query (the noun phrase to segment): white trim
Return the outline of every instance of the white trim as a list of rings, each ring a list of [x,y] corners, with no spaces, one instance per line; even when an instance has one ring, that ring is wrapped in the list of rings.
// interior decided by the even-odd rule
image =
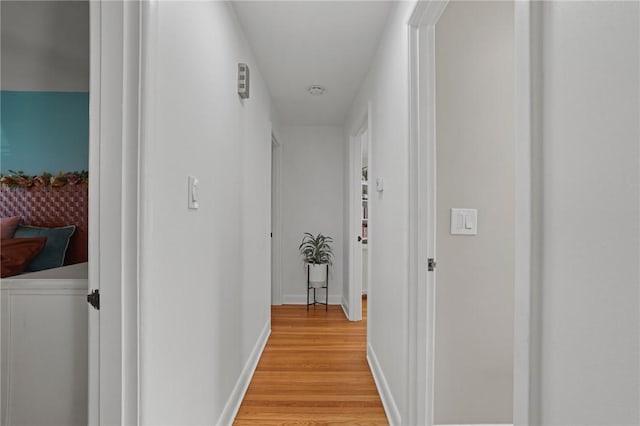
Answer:
[[[90,2],[90,101],[89,110],[90,114],[89,163],[89,170],[91,177],[89,188],[88,270],[89,289],[98,287],[99,263],[91,260],[98,258],[100,244],[99,237],[100,205],[99,201],[100,169],[100,140],[99,136],[101,99],[101,61],[102,57],[101,40],[102,27],[101,11],[102,1]],[[89,310],[88,383],[88,425],[96,426],[100,424],[100,420],[99,348],[100,343],[99,329],[99,316],[97,312]]]
[[[542,208],[543,204],[542,189],[541,115],[542,73],[542,33],[541,26],[543,3],[525,1],[515,3],[515,18],[516,80],[516,119],[515,192],[516,196],[515,211],[516,228],[515,247],[514,322],[514,425],[525,426],[540,424],[540,331],[542,243]]]
[[[293,295],[289,294],[290,295],[282,295],[282,304],[291,305],[306,305],[307,301],[306,296],[297,294]],[[330,305],[342,305],[342,295],[329,294],[328,300]],[[318,292],[317,302],[323,302],[325,299],[323,290]],[[317,305],[317,309],[321,307],[324,309],[323,305]],[[311,296],[309,297],[313,297],[311,292]]]
[[[231,425],[237,414],[256,369],[261,356],[265,348],[271,332],[271,322],[269,318],[265,324],[234,387],[216,424],[217,425]]]
[[[409,153],[408,174],[409,212],[408,223],[409,228],[408,239],[408,263],[407,267],[408,275],[408,347],[407,356],[408,374],[407,378],[408,394],[407,407],[408,420],[416,425],[418,421],[427,424],[426,416],[422,414],[431,412],[432,401],[431,392],[432,386],[427,386],[433,382],[428,366],[434,363],[426,358],[429,352],[423,353],[418,347],[427,345],[431,340],[426,330],[418,331],[432,322],[420,316],[419,303],[427,300],[426,294],[418,294],[421,289],[419,285],[421,276],[420,264],[426,256],[421,249],[421,242],[426,241],[423,235],[419,235],[421,218],[419,202],[423,197],[416,196],[419,191],[419,180],[418,173],[421,162],[418,157],[420,145],[420,114],[418,91],[420,87],[419,82],[419,34],[418,27],[409,25]],[[419,2],[416,6],[415,15],[421,7],[427,3]],[[425,401],[425,408],[420,410],[421,401]],[[431,318],[432,314],[425,311],[426,318]]]
[[[271,186],[271,190],[275,192],[276,205],[271,207],[271,213],[276,217],[268,224],[273,233],[272,242],[272,254],[271,266],[273,269],[271,276],[272,281],[271,300],[272,305],[282,305],[282,276],[283,272],[282,261],[282,237],[283,233],[282,212],[282,160],[283,156],[282,149],[282,145],[279,141],[274,131],[272,130],[271,137],[272,149],[272,153],[275,153],[275,158],[272,158],[272,166],[276,164],[275,179]]]
[[[89,189],[89,287],[100,289],[102,302],[100,311],[90,310],[89,377],[89,424],[138,424],[138,371],[139,299],[138,295],[139,235],[139,145],[140,31],[140,2],[121,2],[97,1],[90,4],[90,156],[89,160],[91,177]]]
[[[7,336],[2,336],[2,343],[6,338],[8,341],[7,346],[6,363],[7,367],[6,387],[7,395],[5,395],[6,401],[2,399],[2,405],[0,409],[4,409],[4,416],[0,417],[0,420],[3,425],[9,425],[9,421],[11,418],[11,407],[12,395],[10,390],[12,387],[12,370],[10,366],[13,364],[13,337],[15,334],[13,331],[14,326],[13,315],[13,298],[8,298],[6,304],[6,317],[8,320]],[[4,304],[0,302],[0,306]],[[4,352],[2,349],[0,353]]]
[[[401,418],[399,409],[393,397],[393,395],[381,368],[374,350],[371,345],[367,344],[367,360],[382,402],[388,422],[392,426],[401,426]]]
[[[154,150],[153,143],[156,138],[156,128],[153,124],[154,119],[152,106],[157,104],[157,94],[155,78],[155,68],[149,65],[157,63],[156,59],[158,42],[157,37],[158,8],[155,2],[142,2],[141,27],[140,78],[140,147],[139,158],[144,160],[146,151]],[[153,205],[148,197],[148,173],[145,166],[145,162],[141,161],[139,166],[140,206],[139,241],[149,240],[145,236],[153,233],[150,221],[144,219],[152,216],[147,210]],[[139,304],[138,317],[139,331],[138,356],[140,361],[147,358],[143,347],[139,344],[143,339],[143,326],[142,322],[144,318],[143,303],[145,296],[144,289],[139,287]],[[154,267],[146,260],[145,252],[142,248],[139,252],[139,283],[145,282],[146,270]],[[137,422],[132,424],[144,424],[146,415],[140,402]],[[144,384],[143,369],[138,368],[138,384]],[[138,391],[138,402],[142,399],[145,389],[141,386]]]
[[[121,232],[122,244],[122,285],[122,356],[123,360],[122,371],[122,414],[123,424],[138,424],[139,390],[138,384],[139,358],[139,295],[140,211],[140,97],[141,93],[140,78],[141,5],[137,2],[127,2],[124,7],[123,80],[123,111],[122,134],[123,141],[121,190],[123,202]]]
[[[409,320],[408,359],[408,424],[420,424],[428,426],[433,425],[434,376],[435,290],[435,273],[428,273],[426,269],[427,258],[436,258],[435,222],[436,218],[435,201],[436,155],[435,108],[436,102],[435,79],[435,27],[447,5],[448,1],[420,1],[410,19],[408,28],[409,46],[409,214],[408,264],[409,278],[408,316]],[[427,46],[421,46],[421,33],[425,33]],[[420,56],[426,47],[427,57]]]
[[[520,263],[520,257],[531,255],[531,235],[530,231],[531,209],[531,185],[530,176],[522,176],[518,172],[515,177],[515,207],[516,215],[515,230],[516,234],[514,288],[514,386],[513,391],[514,423],[520,425],[529,425],[529,415],[530,388],[528,384],[530,380],[530,363],[529,340],[530,331],[529,320],[530,316],[529,289],[521,285],[531,274],[530,265]],[[530,95],[530,60],[530,4],[526,1],[514,3],[515,21],[515,32],[516,99],[520,100],[516,106],[516,132],[515,161],[517,170],[530,169],[531,113],[531,102],[522,102],[524,95]]]

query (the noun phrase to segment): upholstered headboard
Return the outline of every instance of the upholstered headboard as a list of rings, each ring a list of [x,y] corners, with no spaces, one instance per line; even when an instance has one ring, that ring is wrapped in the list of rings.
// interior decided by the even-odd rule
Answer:
[[[17,188],[9,188],[3,185],[0,189],[0,217],[22,216],[24,224],[28,225],[46,227],[58,227],[70,225],[76,225],[76,230],[70,241],[65,260],[65,265],[87,262],[88,258],[88,183],[69,185],[59,188],[44,187],[27,189]]]

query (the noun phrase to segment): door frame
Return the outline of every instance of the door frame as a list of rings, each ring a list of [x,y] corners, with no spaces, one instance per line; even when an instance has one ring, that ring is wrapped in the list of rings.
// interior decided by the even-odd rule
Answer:
[[[89,348],[88,425],[126,424],[138,424],[138,402],[139,270],[140,189],[139,184],[139,115],[141,20],[141,2],[98,0],[90,2],[90,106],[89,165],[91,176],[89,191],[89,287],[100,290],[101,303],[99,312],[89,307]]]
[[[271,167],[276,170],[271,170],[272,183],[271,186],[271,203],[275,202],[275,206],[271,204],[271,209],[270,214],[273,215],[269,225],[272,231],[271,248],[271,269],[271,305],[282,305],[282,199],[282,145],[273,129],[271,135],[272,156]]]
[[[449,0],[419,0],[408,22],[409,68],[408,84],[409,94],[409,282],[408,309],[409,327],[408,424],[433,425],[434,377],[435,287],[436,272],[427,272],[427,258],[436,258],[435,244],[436,156],[435,28]],[[540,155],[534,123],[539,112],[535,94],[539,92],[539,55],[537,21],[540,15],[540,6],[528,0],[515,2],[514,16],[516,92],[515,168],[516,219],[514,301],[514,400],[513,413],[515,425],[526,426],[539,423],[536,415],[539,411],[539,386],[536,379],[539,375],[539,292],[540,238],[541,232]],[[421,35],[425,31],[427,46],[420,46]]]
[[[361,195],[362,151],[361,153],[362,135],[366,130],[369,157],[368,164],[368,172],[370,177],[372,172],[371,133],[371,105],[369,102],[366,110],[362,112],[356,132],[349,136],[349,161],[348,165],[349,201],[348,205],[349,209],[348,235],[349,247],[348,285],[347,316],[350,321],[362,321],[362,298],[363,278],[362,243],[357,241],[357,237],[361,235],[361,210],[362,206]],[[372,223],[371,188],[369,188],[368,219]],[[371,257],[372,248],[371,243],[371,229],[368,227],[368,256]],[[367,287],[367,298],[371,297],[371,285]],[[370,270],[371,262],[367,262],[368,276],[371,276]]]

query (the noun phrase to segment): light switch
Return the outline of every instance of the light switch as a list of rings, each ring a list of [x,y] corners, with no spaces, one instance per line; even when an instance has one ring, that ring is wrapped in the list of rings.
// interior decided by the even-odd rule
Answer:
[[[451,208],[451,235],[477,235],[477,209],[473,209]]]
[[[384,190],[384,182],[383,178],[376,178],[376,191],[379,192],[383,192]]]
[[[464,229],[469,230],[473,229],[472,220],[470,215],[469,214],[465,214],[464,217]]]
[[[199,180],[193,176],[188,176],[188,209],[199,209],[198,196],[198,190]]]

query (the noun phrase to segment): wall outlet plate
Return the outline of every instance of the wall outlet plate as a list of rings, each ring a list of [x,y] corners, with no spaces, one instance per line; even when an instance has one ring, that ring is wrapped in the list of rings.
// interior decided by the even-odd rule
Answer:
[[[238,93],[241,99],[248,99],[250,95],[250,77],[249,68],[246,63],[238,63]]]

